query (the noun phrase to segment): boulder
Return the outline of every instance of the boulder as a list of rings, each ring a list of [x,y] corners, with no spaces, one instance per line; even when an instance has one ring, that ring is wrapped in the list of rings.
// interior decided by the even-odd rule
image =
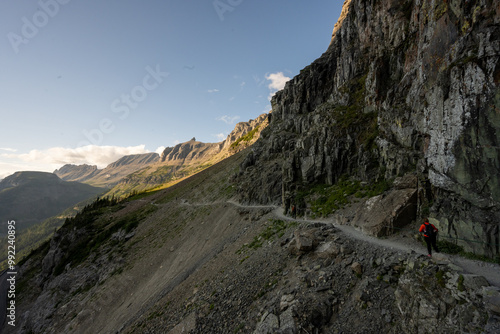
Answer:
[[[271,313],[266,312],[262,317],[256,328],[253,333],[254,334],[271,334],[276,332],[279,327],[279,318],[275,315]]]
[[[358,262],[354,262],[353,264],[352,262],[351,268],[356,275],[361,275],[363,273],[363,269],[361,264]]]
[[[487,309],[491,312],[497,316],[500,316],[500,289],[496,287],[486,286],[488,287],[483,287],[482,290],[483,300]]]
[[[352,225],[359,228],[365,233],[377,237],[389,235],[398,231],[398,229],[412,222],[416,218],[417,208],[417,190],[413,188],[407,189],[398,189],[392,190],[387,193],[373,197],[366,201],[365,205],[360,208],[352,221]]]
[[[320,245],[316,250],[316,255],[320,258],[329,258],[337,256],[340,252],[339,248],[333,241],[329,241]]]

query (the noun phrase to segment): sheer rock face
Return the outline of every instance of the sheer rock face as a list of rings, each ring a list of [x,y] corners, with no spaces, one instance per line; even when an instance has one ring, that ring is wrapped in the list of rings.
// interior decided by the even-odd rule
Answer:
[[[247,177],[242,177],[241,197],[248,202],[259,201],[282,203],[288,209],[298,190],[316,183],[334,184],[345,173],[366,181],[381,176],[391,179],[398,175],[416,172],[420,181],[418,189],[419,213],[427,212],[426,206],[445,235],[461,239],[483,240],[489,244],[460,242],[466,249],[491,255],[499,254],[500,188],[500,62],[500,0],[466,1],[455,0],[379,1],[352,0],[345,2],[341,19],[335,28],[330,46],[324,54],[289,82],[272,100],[273,108],[271,124],[242,166]]]

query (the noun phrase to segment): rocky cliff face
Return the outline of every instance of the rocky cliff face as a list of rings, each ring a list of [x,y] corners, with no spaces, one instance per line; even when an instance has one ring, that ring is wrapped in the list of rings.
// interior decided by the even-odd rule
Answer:
[[[257,201],[281,203],[288,209],[293,203],[300,205],[296,196],[314,184],[334,184],[345,174],[364,182],[382,179],[390,180],[408,174],[416,176],[416,215],[430,215],[443,234],[451,238],[469,250],[493,256],[499,253],[500,189],[500,88],[500,0],[456,1],[426,0],[386,1],[347,0],[341,18],[335,29],[330,46],[324,54],[289,82],[273,99],[272,122],[242,166],[245,171],[242,177],[241,197],[248,202]]]

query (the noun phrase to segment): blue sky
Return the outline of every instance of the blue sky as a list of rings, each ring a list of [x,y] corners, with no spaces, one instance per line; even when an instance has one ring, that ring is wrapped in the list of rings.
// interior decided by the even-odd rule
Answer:
[[[202,142],[218,142],[223,140],[238,122],[252,119],[270,110],[269,96],[323,53],[327,49],[333,28],[340,14],[343,1],[331,0],[180,0],[176,1],[162,0],[49,0],[29,1],[8,0],[0,2],[0,112],[2,123],[0,138],[0,178],[19,170],[42,170],[50,172],[66,163],[90,163],[103,167],[123,155],[157,151],[195,137]]]

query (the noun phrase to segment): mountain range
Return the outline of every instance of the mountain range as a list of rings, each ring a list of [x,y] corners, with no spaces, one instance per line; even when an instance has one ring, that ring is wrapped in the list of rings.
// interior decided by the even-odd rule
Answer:
[[[266,128],[269,121],[269,114],[261,114],[260,116],[247,122],[239,122],[223,142],[215,143],[202,143],[193,138],[189,141],[165,148],[161,155],[153,153],[125,156],[100,171],[96,166],[82,165],[78,166],[72,165],[66,165],[53,172],[65,181],[79,181],[90,185],[110,188],[107,195],[125,196],[133,192],[138,192],[163,186],[184,178],[202,170],[240,151],[253,144],[259,137],[262,130]]]
[[[149,153],[145,154],[141,154],[125,156],[110,164],[105,169],[98,169],[97,166],[83,165],[65,165],[59,169],[55,170],[54,173],[62,179],[68,181],[74,181],[88,184],[100,187],[111,187],[120,181],[123,177],[140,169],[158,160],[159,156],[157,153]]]

